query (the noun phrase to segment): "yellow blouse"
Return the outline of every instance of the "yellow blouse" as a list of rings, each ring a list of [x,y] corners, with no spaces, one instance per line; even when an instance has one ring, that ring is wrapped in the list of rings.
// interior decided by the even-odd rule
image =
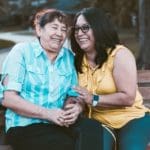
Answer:
[[[115,54],[124,47],[121,45],[117,45],[115,49],[109,56],[107,62],[105,62],[101,68],[91,68],[87,62],[86,57],[84,57],[82,66],[83,74],[79,73],[78,75],[79,79],[79,85],[83,87],[86,87],[91,93],[100,95],[109,94],[117,92],[115,84],[112,73],[113,69],[113,65]],[[99,107],[101,106],[93,107],[89,106],[88,113],[88,117],[91,118],[95,119],[108,126],[109,127],[116,128],[120,128],[130,121],[136,118],[139,118],[145,115],[145,112],[148,111],[148,108],[144,107],[142,97],[137,88],[135,101],[133,105],[131,107],[109,108]]]

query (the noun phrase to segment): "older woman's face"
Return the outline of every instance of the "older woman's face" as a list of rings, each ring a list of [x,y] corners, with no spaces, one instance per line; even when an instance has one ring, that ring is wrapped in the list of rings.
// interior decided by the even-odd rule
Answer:
[[[43,48],[49,52],[53,52],[55,53],[59,52],[66,38],[67,34],[67,28],[65,24],[60,22],[56,17],[53,22],[47,23],[43,28],[39,27],[39,29],[37,33],[37,34],[40,38],[40,41]]]
[[[83,15],[80,15],[77,19],[75,26],[75,36],[76,40],[80,47],[82,49],[86,52],[93,51],[95,51],[95,42],[94,38],[93,31]]]

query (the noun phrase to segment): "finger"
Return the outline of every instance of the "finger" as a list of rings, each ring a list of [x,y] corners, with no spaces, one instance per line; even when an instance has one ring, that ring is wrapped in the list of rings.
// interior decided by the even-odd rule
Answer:
[[[67,107],[66,106],[65,111],[63,115],[65,116],[70,114],[76,112],[76,105],[72,106],[74,107]]]
[[[89,91],[85,88],[80,86],[76,87],[74,89],[82,93],[87,93]]]
[[[76,113],[76,110],[77,109],[74,108],[70,109],[66,110],[66,111],[63,117],[65,118],[66,116]]]
[[[77,117],[67,120],[65,120],[65,124],[68,124],[69,125],[73,123],[77,120]]]
[[[62,124],[61,122],[57,120],[55,123],[60,126],[63,126],[63,122]]]
[[[78,94],[82,94],[85,93],[81,90],[77,90],[76,91]]]
[[[85,90],[86,88],[79,86],[74,86],[73,89],[81,90]]]
[[[83,100],[85,99],[85,96],[83,95],[79,95],[78,97]]]
[[[68,115],[67,115],[64,120],[65,121],[67,121],[78,117],[78,113],[73,113]]]
[[[65,127],[69,127],[69,124],[65,123],[64,124]]]
[[[60,126],[61,124],[61,126],[64,125],[64,118],[63,118],[59,116],[57,119],[56,119]]]
[[[68,127],[76,122],[74,121],[67,123],[67,127]]]
[[[65,107],[65,109],[70,109],[74,107],[76,105],[74,104],[67,104]]]

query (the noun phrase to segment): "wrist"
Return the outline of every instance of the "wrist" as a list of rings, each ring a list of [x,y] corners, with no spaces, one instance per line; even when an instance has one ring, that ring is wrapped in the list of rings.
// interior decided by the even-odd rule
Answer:
[[[41,119],[47,120],[48,116],[48,110],[44,108],[40,108],[39,112],[40,110]]]

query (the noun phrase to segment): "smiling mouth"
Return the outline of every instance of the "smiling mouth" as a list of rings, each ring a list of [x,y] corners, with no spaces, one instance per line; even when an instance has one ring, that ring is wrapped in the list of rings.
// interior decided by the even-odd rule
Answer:
[[[51,40],[56,43],[59,44],[62,42],[62,41],[63,40],[59,39],[52,38]]]
[[[83,42],[87,41],[89,39],[87,38],[79,38],[78,41]]]
[[[82,44],[87,43],[88,40],[86,39],[82,40],[78,40],[80,41],[78,42]]]

